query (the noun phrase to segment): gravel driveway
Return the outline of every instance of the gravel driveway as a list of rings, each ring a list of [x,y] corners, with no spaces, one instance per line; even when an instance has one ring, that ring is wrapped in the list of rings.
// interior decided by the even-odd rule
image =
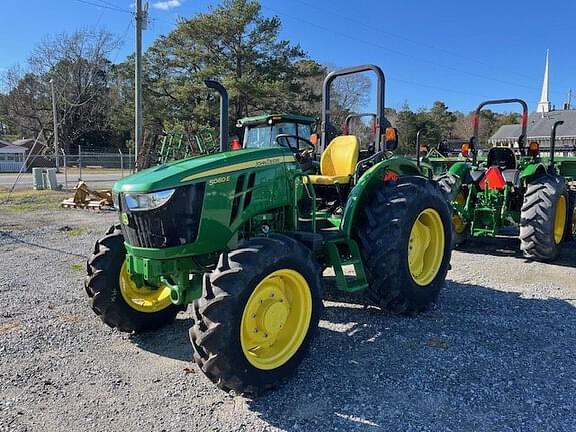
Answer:
[[[224,393],[209,382],[191,361],[191,347],[187,336],[191,322],[190,313],[180,313],[176,323],[160,331],[133,337],[107,328],[90,311],[82,284],[86,257],[98,237],[116,218],[115,214],[70,210],[36,211],[18,215],[0,211],[0,431],[153,431],[272,430],[311,431],[351,430],[448,431],[492,430],[505,431],[575,431],[576,423],[576,243],[567,244],[557,264],[526,263],[518,254],[516,241],[508,239],[474,242],[467,251],[454,252],[447,284],[437,308],[413,318],[391,316],[356,304],[328,301],[315,344],[296,375],[280,389],[255,400]]]

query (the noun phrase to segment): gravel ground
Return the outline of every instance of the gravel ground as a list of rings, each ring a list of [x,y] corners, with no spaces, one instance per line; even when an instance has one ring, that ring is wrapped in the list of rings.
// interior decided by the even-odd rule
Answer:
[[[454,252],[447,284],[436,309],[413,318],[391,316],[350,303],[328,301],[315,343],[296,375],[280,389],[255,400],[227,394],[213,386],[191,362],[191,349],[187,332],[191,324],[190,313],[181,313],[174,324],[158,332],[136,336],[119,333],[102,324],[89,309],[82,284],[86,256],[95,241],[116,218],[115,214],[68,210],[35,211],[19,215],[0,210],[0,430],[37,431],[140,431],[269,430],[312,431],[336,430],[465,431],[473,430],[524,431],[576,431],[576,243],[567,244],[556,264],[526,263],[518,254],[516,241],[508,239],[474,242],[467,251]]]

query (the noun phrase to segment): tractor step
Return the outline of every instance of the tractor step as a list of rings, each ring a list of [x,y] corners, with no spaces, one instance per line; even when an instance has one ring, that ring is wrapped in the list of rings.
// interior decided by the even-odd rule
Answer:
[[[350,292],[356,292],[361,291],[367,288],[369,283],[357,280],[353,280],[355,281],[347,281],[347,291]]]
[[[341,260],[341,265],[343,266],[350,265],[354,265],[361,264],[362,262],[360,258],[349,258]]]
[[[336,279],[336,287],[340,290],[350,292],[356,292],[366,289],[368,285],[362,262],[358,245],[354,240],[347,238],[342,235],[338,235],[334,232],[331,236],[325,237],[328,254],[328,258],[329,264],[333,267]],[[352,266],[354,270],[354,276],[346,276],[344,272],[344,266]]]

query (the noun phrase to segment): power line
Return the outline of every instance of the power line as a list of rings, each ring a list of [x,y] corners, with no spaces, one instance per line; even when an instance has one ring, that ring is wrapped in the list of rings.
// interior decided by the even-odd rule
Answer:
[[[417,40],[395,33],[372,26],[364,22],[336,12],[333,10],[328,10],[327,12],[339,18],[359,25],[367,29],[371,29],[376,31],[413,44],[422,46],[431,49],[436,50],[461,59],[479,64],[484,66],[493,67],[493,64],[491,64],[474,57],[469,57],[456,52],[421,41]],[[303,5],[321,11],[318,7],[301,0],[295,0]],[[516,75],[533,80],[538,78],[523,74],[516,72],[512,72]],[[323,10],[324,14],[327,10]]]
[[[465,91],[450,89],[428,84],[411,81],[394,77],[395,76],[387,76],[387,79],[393,81],[404,83],[410,85],[416,86],[433,89],[452,93],[461,94],[480,97],[489,99],[490,96]]]
[[[108,4],[99,3],[95,3],[91,1],[85,0],[71,0],[73,1],[97,7],[125,13],[133,14],[133,12],[127,9],[125,9],[115,6],[111,6]]]
[[[276,9],[266,6],[262,6],[263,8],[268,9],[275,13],[280,14],[286,17],[306,24],[337,35],[369,45],[371,45],[394,54],[412,59],[422,63],[426,63],[455,72],[486,80],[497,82],[508,85],[524,88],[531,90],[538,90],[537,88],[513,82],[490,77],[484,75],[463,70],[428,60],[422,59],[404,52],[393,49],[375,42],[363,39],[319,25],[301,18],[288,15]],[[417,84],[414,81],[413,84]]]
[[[132,19],[130,19],[128,24],[121,38],[123,44],[125,42],[128,32],[132,27],[133,26]],[[116,62],[122,47],[123,46],[118,46],[114,59],[112,61],[113,64],[117,63]]]
[[[123,9],[121,8],[117,5],[106,0],[95,0],[99,2],[99,3],[103,3],[110,6],[116,8],[118,8]]]

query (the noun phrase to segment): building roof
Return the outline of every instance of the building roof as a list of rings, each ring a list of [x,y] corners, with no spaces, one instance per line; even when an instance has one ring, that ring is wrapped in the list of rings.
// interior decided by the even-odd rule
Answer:
[[[35,139],[23,139],[15,141],[11,144],[18,146],[24,147],[28,150],[31,150],[33,146],[34,148]],[[39,140],[36,144],[35,151],[36,153],[40,151],[42,148],[46,147],[46,145],[43,141]]]
[[[520,125],[516,124],[510,125],[504,125],[499,128],[496,133],[491,136],[490,139],[501,139],[514,138],[518,138],[521,130]]]
[[[558,138],[563,137],[576,137],[576,110],[560,110],[556,111],[551,111],[547,113],[532,113],[529,117],[527,131],[528,138],[549,138],[554,123],[559,120],[563,120],[565,124],[558,126],[556,135]],[[504,139],[517,139],[521,132],[521,125],[519,124],[501,126],[496,133],[490,137],[491,140]]]
[[[9,154],[20,153],[24,153],[28,150],[26,148],[21,146],[9,144],[8,144],[4,146],[0,146],[0,153],[4,154],[8,153]]]
[[[11,143],[7,141],[0,140],[0,148],[10,145],[11,145]]]

